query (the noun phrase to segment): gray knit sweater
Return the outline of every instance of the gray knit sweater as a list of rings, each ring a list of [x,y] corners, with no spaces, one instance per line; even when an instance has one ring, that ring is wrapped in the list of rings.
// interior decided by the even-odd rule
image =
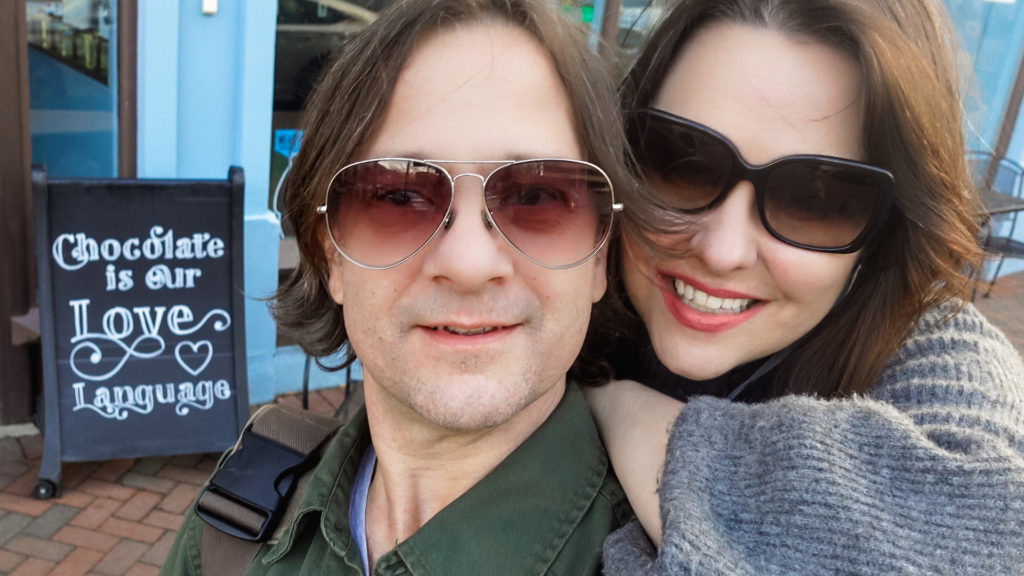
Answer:
[[[750,574],[1024,574],[1024,367],[1019,353],[971,305],[948,322],[940,322],[947,307],[929,312],[890,362],[882,378],[868,396],[832,401],[793,396],[751,406],[703,396],[687,403],[672,429],[659,496],[664,535],[661,550],[656,552],[636,522],[609,536],[604,549],[605,574]]]

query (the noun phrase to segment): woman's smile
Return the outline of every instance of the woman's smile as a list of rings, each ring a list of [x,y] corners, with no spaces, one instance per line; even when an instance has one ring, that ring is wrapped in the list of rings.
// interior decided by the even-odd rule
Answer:
[[[735,293],[726,293],[704,289],[692,280],[688,282],[678,277],[665,276],[666,280],[670,282],[675,294],[684,304],[700,312],[711,314],[737,314],[745,311],[760,301],[756,299],[732,295]]]

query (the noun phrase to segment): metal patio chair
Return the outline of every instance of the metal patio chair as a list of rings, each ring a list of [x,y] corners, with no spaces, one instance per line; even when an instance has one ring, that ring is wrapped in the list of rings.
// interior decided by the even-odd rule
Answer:
[[[974,151],[968,153],[967,157],[973,180],[985,206],[980,240],[985,253],[998,261],[983,297],[989,297],[1006,258],[1024,258],[1024,243],[1014,238],[1019,212],[1024,209],[1024,167],[1012,160],[1005,158],[995,159],[991,153],[986,151]],[[994,174],[990,173],[993,162],[997,162]]]

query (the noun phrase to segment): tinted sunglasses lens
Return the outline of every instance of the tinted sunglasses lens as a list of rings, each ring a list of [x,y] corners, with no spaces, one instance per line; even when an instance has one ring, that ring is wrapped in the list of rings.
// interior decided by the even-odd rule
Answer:
[[[607,238],[611,223],[613,198],[612,186],[605,174],[595,166],[586,163],[561,160],[530,160],[501,167],[491,174],[486,183],[485,202],[494,222],[503,236],[523,254],[544,265],[552,267],[567,267],[578,263],[593,255]]]
[[[644,174],[645,179],[670,207],[686,211],[697,211],[710,205],[723,190],[730,176],[734,163],[733,152],[717,138],[696,128],[655,117],[647,117],[647,121],[641,121],[634,147]]]
[[[845,247],[854,242],[867,227],[881,201],[886,176],[866,168],[800,160],[796,160],[775,166],[764,181],[763,207],[766,223],[776,234],[805,247],[832,249]]]
[[[452,187],[447,175],[439,168],[419,161],[395,159],[362,161],[348,166],[333,177],[326,204],[329,230],[336,245],[343,254],[360,264],[371,267],[389,267],[412,255],[430,240],[442,223],[451,202]]]

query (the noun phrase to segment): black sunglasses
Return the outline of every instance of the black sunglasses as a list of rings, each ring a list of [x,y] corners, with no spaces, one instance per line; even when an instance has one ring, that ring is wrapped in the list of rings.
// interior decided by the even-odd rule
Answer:
[[[862,248],[885,219],[892,204],[893,175],[886,170],[860,162],[822,155],[795,155],[783,157],[764,165],[753,165],[744,160],[734,145],[721,134],[699,123],[656,109],[646,109],[631,114],[627,127],[628,136],[643,177],[656,188],[670,207],[685,213],[696,213],[715,208],[740,181],[749,181],[754,185],[760,219],[768,232],[784,243],[809,250],[837,253],[852,253]]]

